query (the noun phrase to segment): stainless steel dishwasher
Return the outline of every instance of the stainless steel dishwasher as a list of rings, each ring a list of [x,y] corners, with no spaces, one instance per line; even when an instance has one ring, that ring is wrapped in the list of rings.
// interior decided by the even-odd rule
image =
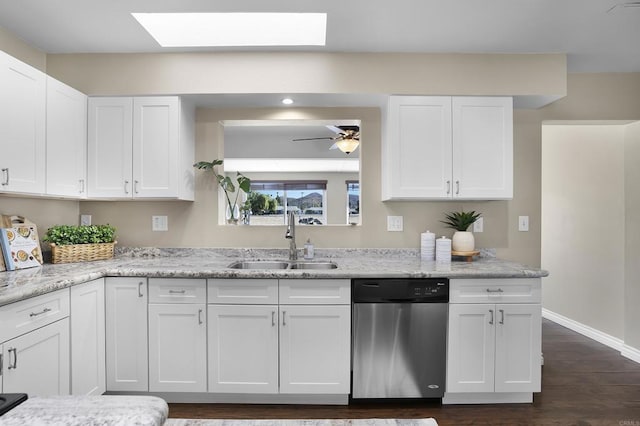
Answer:
[[[352,399],[442,398],[445,390],[446,370],[446,352],[449,287],[448,279],[441,278],[409,279],[353,279],[352,284],[353,305],[352,366]]]

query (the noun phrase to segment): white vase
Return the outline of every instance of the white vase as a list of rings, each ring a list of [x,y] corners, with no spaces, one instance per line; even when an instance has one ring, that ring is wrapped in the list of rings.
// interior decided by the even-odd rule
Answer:
[[[475,241],[473,233],[469,231],[456,231],[453,236],[452,241],[452,250],[460,252],[469,252],[474,251],[475,247]]]
[[[237,204],[235,204],[233,210],[231,210],[230,206],[227,204],[225,212],[226,220],[227,220],[227,224],[238,224],[239,216],[240,218],[239,208]]]

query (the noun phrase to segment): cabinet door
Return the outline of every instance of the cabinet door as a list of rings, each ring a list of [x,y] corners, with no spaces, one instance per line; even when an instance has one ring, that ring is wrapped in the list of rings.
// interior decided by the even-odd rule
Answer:
[[[179,144],[180,140],[180,102],[178,97],[135,97],[133,111],[133,189],[134,197],[143,198],[158,198],[177,197],[180,179],[178,167],[180,156]]]
[[[282,305],[280,309],[280,393],[310,394],[346,394],[350,392],[350,306],[318,306]]]
[[[71,313],[70,317],[71,335],[71,391],[73,395],[102,395],[106,389],[106,383],[105,370],[106,366],[105,355],[105,310],[104,279],[101,278],[81,285],[71,287]]]
[[[494,392],[494,366],[496,309],[494,304],[449,304],[449,311],[448,354],[447,371],[447,392]]]
[[[3,377],[3,393],[26,393],[33,396],[69,395],[69,319],[65,318],[4,343],[3,358],[4,362]]]
[[[208,305],[209,385],[209,392],[244,393],[278,393],[278,309],[276,305]]]
[[[132,98],[124,97],[109,97],[101,98],[91,97],[88,102],[88,196],[92,198],[131,198],[133,193],[132,170],[132,113],[133,103]]]
[[[206,392],[207,378],[206,315],[204,302],[200,304],[149,304],[149,390],[153,392]]]
[[[79,198],[86,198],[87,104],[87,96],[80,92],[50,77],[47,77],[46,138],[46,194],[51,195]]]
[[[147,312],[147,283],[146,278],[106,278],[105,286],[106,314],[106,359],[107,391],[148,391]]]
[[[541,304],[498,304],[496,308],[496,335],[495,374],[495,392],[541,392]]]
[[[392,96],[389,101],[388,120],[388,131],[383,152],[384,169],[383,174],[386,195],[383,199],[422,198],[450,198],[452,189],[451,174],[452,157],[451,118],[451,97]]]
[[[513,114],[512,97],[453,97],[453,194],[456,199],[513,199]]]
[[[44,73],[0,51],[0,192],[37,193],[45,193],[45,119],[46,81]]]

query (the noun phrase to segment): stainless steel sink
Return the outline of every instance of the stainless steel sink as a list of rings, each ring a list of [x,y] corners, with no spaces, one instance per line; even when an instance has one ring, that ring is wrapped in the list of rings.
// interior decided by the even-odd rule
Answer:
[[[339,266],[333,262],[296,262],[291,264],[290,269],[305,269],[326,270],[335,269]]]
[[[229,265],[229,268],[238,269],[286,269],[290,266],[288,262],[278,261],[238,261]]]
[[[300,269],[325,270],[335,269],[339,266],[334,262],[322,261],[290,261],[292,262],[282,261],[254,260],[256,261],[235,261],[227,267],[234,269],[253,270],[258,270],[262,269],[267,270]]]

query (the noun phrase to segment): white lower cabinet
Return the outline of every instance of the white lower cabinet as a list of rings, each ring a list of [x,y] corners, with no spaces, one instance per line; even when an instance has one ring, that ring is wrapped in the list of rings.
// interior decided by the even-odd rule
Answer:
[[[209,391],[229,393],[332,394],[348,394],[350,390],[350,280],[238,280],[238,288],[233,286],[234,280],[212,279],[208,281],[209,297],[208,315],[209,319]],[[226,300],[231,303],[220,303]]]
[[[69,350],[70,346],[69,331],[69,289],[63,289],[17,302],[0,307],[0,389],[6,393],[25,393],[44,396],[55,395],[68,395],[70,390],[69,370],[70,360]]]
[[[147,335],[147,278],[117,277],[119,278],[106,278],[105,288],[106,322],[106,365],[107,391],[148,391],[148,358]]]
[[[153,392],[206,392],[207,388],[206,301],[206,279],[158,278],[149,278],[149,304],[148,308],[149,344],[149,390]]]
[[[71,341],[71,394],[76,395],[102,395],[106,390],[105,362],[105,311],[104,278],[100,278],[86,283],[71,287],[70,319]]]
[[[451,280],[452,299],[449,308],[448,352],[447,371],[447,392],[451,394],[456,393],[524,393],[541,392],[541,306],[539,302],[539,279],[532,285],[525,285],[527,280]],[[492,302],[509,302],[511,297],[524,303],[489,303]],[[529,293],[529,299],[521,290],[525,288],[534,289]],[[455,303],[461,301],[467,301],[474,298],[476,303]]]
[[[2,345],[2,358],[4,362],[2,373],[2,392],[7,393],[26,393],[31,396],[69,395],[69,321],[67,317],[53,323],[8,341]]]
[[[278,393],[278,305],[208,305],[209,367],[209,391],[224,393],[254,393],[271,394]]]
[[[321,305],[317,306],[297,305],[293,306],[280,305],[281,318],[280,335],[280,393],[301,394],[307,393],[316,394],[345,394],[350,392],[350,306]]]

